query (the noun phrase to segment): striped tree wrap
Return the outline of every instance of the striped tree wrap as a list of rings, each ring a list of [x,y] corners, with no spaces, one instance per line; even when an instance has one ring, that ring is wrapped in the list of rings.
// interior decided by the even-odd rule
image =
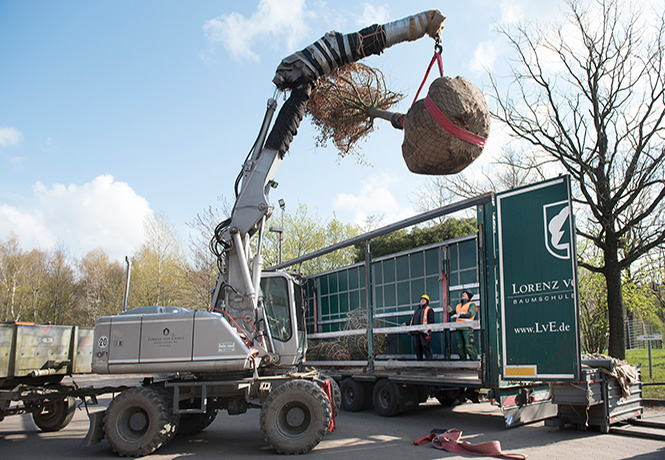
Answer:
[[[407,113],[403,123],[404,131],[404,140],[402,146],[403,157],[410,171],[420,174],[431,175],[445,175],[458,173],[468,166],[481,154],[483,147],[457,137],[444,129],[426,107],[424,100],[417,100]],[[459,76],[455,78],[444,77],[438,78],[431,84],[427,94],[439,110],[453,124],[481,138],[487,138],[490,130],[490,113],[482,92],[464,77]]]
[[[356,62],[368,56],[381,54],[384,50],[398,43],[417,40],[426,34],[433,38],[438,37],[442,31],[445,18],[439,10],[429,10],[399,20],[384,24],[374,24],[355,33],[343,34],[333,31],[327,33],[316,42],[301,50],[283,59],[276,71],[273,81],[278,88],[283,90],[297,87],[304,83],[315,82],[319,77],[330,74],[336,69],[352,62]]]

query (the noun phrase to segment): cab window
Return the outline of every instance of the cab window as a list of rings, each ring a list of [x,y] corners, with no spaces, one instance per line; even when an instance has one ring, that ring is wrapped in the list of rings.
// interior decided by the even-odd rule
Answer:
[[[263,300],[270,330],[273,339],[285,342],[289,340],[292,336],[292,322],[290,314],[290,309],[288,287],[287,280],[280,277],[272,277],[261,279],[261,286],[263,294]]]

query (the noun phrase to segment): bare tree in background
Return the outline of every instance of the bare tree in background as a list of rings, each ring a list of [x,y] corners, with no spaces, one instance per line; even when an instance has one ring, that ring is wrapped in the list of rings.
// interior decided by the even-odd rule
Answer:
[[[209,306],[211,299],[211,291],[215,286],[219,272],[217,264],[217,257],[213,255],[209,247],[210,239],[219,223],[231,214],[232,207],[224,197],[220,196],[218,200],[221,208],[210,206],[205,210],[197,214],[195,219],[187,224],[190,228],[196,232],[195,236],[190,237],[189,244],[191,267],[188,272],[188,278],[192,299],[198,305]]]
[[[574,180],[574,193],[585,214],[585,220],[578,219],[578,234],[590,240],[603,253],[599,263],[581,261],[580,266],[603,275],[606,282],[610,333],[609,354],[622,360],[625,356],[625,312],[621,282],[621,273],[642,256],[665,242],[665,218],[664,213],[665,181],[663,163],[665,156],[665,38],[665,16],[662,12],[643,11],[644,16],[656,22],[644,23],[639,16],[623,8],[618,1],[600,1],[584,5],[574,1],[568,2],[566,22],[549,30],[523,25],[514,30],[501,30],[517,55],[511,66],[510,85],[505,95],[496,79],[491,78],[496,106],[494,116],[507,125],[515,138],[524,140],[557,160]]]
[[[458,199],[472,198],[490,192],[498,192],[523,186],[545,179],[546,175],[544,169],[549,161],[540,158],[531,151],[520,151],[512,149],[505,149],[497,160],[492,161],[487,167],[478,169],[473,172],[467,170],[452,176],[429,176],[425,185],[416,190],[416,199],[414,204],[417,209],[424,212],[447,205]],[[438,219],[439,224],[446,220],[445,216]]]

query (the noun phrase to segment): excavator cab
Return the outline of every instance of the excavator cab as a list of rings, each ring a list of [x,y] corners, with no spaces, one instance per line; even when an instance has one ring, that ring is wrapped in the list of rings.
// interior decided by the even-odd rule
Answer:
[[[263,272],[261,282],[261,296],[260,301],[263,305],[269,331],[276,354],[280,357],[279,366],[291,366],[301,363],[306,351],[306,339],[304,319],[304,305],[301,284],[291,275],[284,272]]]
[[[224,295],[216,295],[213,291],[213,301],[212,312],[226,313],[233,318],[235,327],[242,327],[247,336],[251,336],[251,329],[255,330],[270,341],[269,350],[279,357],[277,367],[288,367],[303,363],[307,345],[305,323],[305,299],[300,281],[294,276],[288,273],[279,271],[271,272],[267,271],[262,273],[258,303],[260,312],[258,324],[247,325],[247,317],[239,318],[232,314],[226,306]]]

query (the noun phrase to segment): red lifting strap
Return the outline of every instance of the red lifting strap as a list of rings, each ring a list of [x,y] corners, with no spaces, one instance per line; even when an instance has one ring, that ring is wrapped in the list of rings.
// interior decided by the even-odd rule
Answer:
[[[415,103],[427,79],[433,65],[436,62],[438,66],[440,75],[442,78],[443,74],[443,66],[441,53],[440,48],[436,47],[434,54],[425,74],[423,81],[422,81],[414,99],[412,105]]]
[[[457,429],[451,429],[442,434],[431,433],[426,437],[422,437],[415,440],[414,444],[419,445],[423,444],[431,440],[433,447],[450,452],[471,455],[512,459],[519,460],[525,460],[528,455],[515,453],[506,453],[502,452],[500,442],[498,441],[492,441],[475,445],[461,440],[462,435],[462,431]]]
[[[452,123],[440,110],[428,95],[424,100],[424,104],[427,110],[443,129],[453,136],[477,146],[484,147],[487,139],[470,132]]]

